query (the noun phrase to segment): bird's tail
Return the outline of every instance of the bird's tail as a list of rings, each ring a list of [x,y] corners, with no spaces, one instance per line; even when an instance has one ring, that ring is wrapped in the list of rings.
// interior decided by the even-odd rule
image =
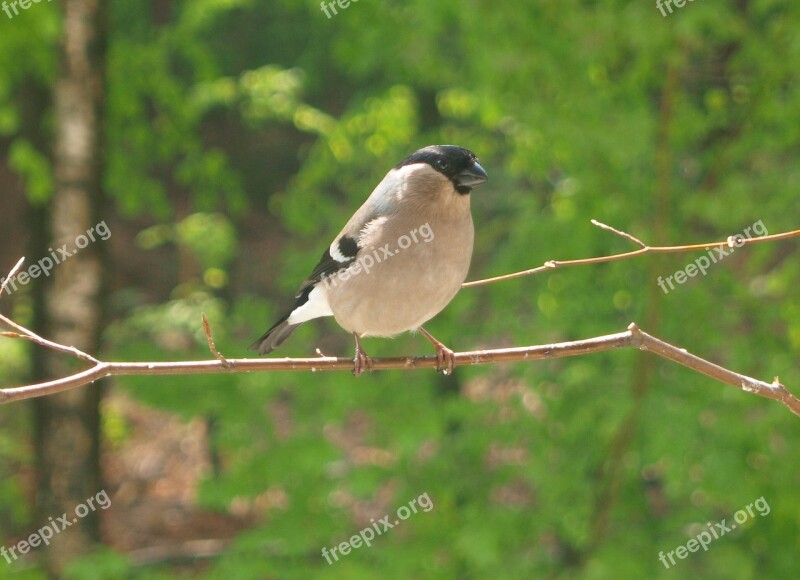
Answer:
[[[287,321],[291,313],[289,313],[283,317],[255,342],[248,347],[248,350],[258,351],[261,356],[269,353],[279,347],[301,324],[291,324]]]

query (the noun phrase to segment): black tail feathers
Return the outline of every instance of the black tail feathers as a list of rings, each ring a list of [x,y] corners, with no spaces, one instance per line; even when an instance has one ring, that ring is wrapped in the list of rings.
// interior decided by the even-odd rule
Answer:
[[[257,350],[260,355],[264,355],[269,353],[279,347],[301,324],[289,324],[288,320],[289,314],[287,314],[267,331],[267,332],[247,348],[250,350]]]

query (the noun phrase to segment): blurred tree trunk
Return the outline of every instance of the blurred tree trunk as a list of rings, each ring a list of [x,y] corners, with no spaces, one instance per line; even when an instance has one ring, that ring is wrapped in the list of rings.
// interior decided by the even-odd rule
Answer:
[[[65,0],[59,71],[54,94],[55,127],[54,158],[55,190],[50,209],[50,236],[53,250],[65,244],[74,252],[76,237],[85,233],[99,221],[101,195],[103,106],[105,87],[105,41],[106,29],[104,7],[100,0]],[[43,551],[51,574],[59,574],[65,563],[78,554],[86,552],[99,537],[98,514],[96,510],[83,518],[75,518],[75,507],[102,489],[99,467],[99,406],[102,387],[92,385],[35,401],[36,453],[38,466],[37,521],[46,522],[66,512],[69,521],[78,520],[54,538],[49,548]],[[55,267],[36,310],[44,313],[39,330],[56,342],[75,346],[87,352],[96,352],[103,315],[101,306],[103,291],[102,243],[91,243]],[[62,376],[75,366],[75,361],[51,351],[37,353],[36,372],[41,377]],[[48,255],[47,249],[39,257]]]

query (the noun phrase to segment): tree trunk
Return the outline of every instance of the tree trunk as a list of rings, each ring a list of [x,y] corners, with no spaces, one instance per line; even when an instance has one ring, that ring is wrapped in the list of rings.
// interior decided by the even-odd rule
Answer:
[[[41,333],[57,342],[75,346],[87,352],[97,352],[103,313],[101,305],[103,293],[102,242],[90,242],[80,250],[81,238],[99,222],[101,194],[103,105],[105,88],[105,23],[103,3],[99,0],[65,0],[59,74],[54,93],[55,120],[54,171],[56,183],[50,211],[51,246],[57,255],[64,243],[71,255],[54,267],[38,308],[43,312]],[[85,553],[99,537],[98,508],[79,518],[74,508],[102,490],[99,466],[100,441],[99,420],[100,386],[94,385],[87,389],[78,389],[35,401],[36,451],[38,465],[37,522],[46,523],[66,513],[70,526],[54,536],[49,547],[42,551],[51,574],[58,575],[68,561],[78,554]],[[51,351],[38,351],[35,373],[45,378],[62,375],[75,364],[73,360]],[[46,247],[39,258],[50,255]]]

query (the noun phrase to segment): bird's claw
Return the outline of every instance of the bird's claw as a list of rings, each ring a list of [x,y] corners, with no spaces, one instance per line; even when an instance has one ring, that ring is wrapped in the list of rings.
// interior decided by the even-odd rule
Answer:
[[[354,367],[352,372],[355,377],[359,377],[365,371],[372,371],[373,364],[371,358],[366,353],[361,346],[357,336],[355,334],[356,340],[356,344],[354,360]]]
[[[453,374],[455,366],[455,352],[443,345],[437,346],[437,364],[436,371],[448,376]]]
[[[455,353],[423,328],[419,326],[418,330],[424,336],[433,344],[436,350],[437,362],[436,371],[446,375],[452,375],[455,367]]]
[[[357,352],[354,358],[354,368],[352,372],[355,377],[359,377],[365,371],[372,371],[372,359],[362,351]]]

